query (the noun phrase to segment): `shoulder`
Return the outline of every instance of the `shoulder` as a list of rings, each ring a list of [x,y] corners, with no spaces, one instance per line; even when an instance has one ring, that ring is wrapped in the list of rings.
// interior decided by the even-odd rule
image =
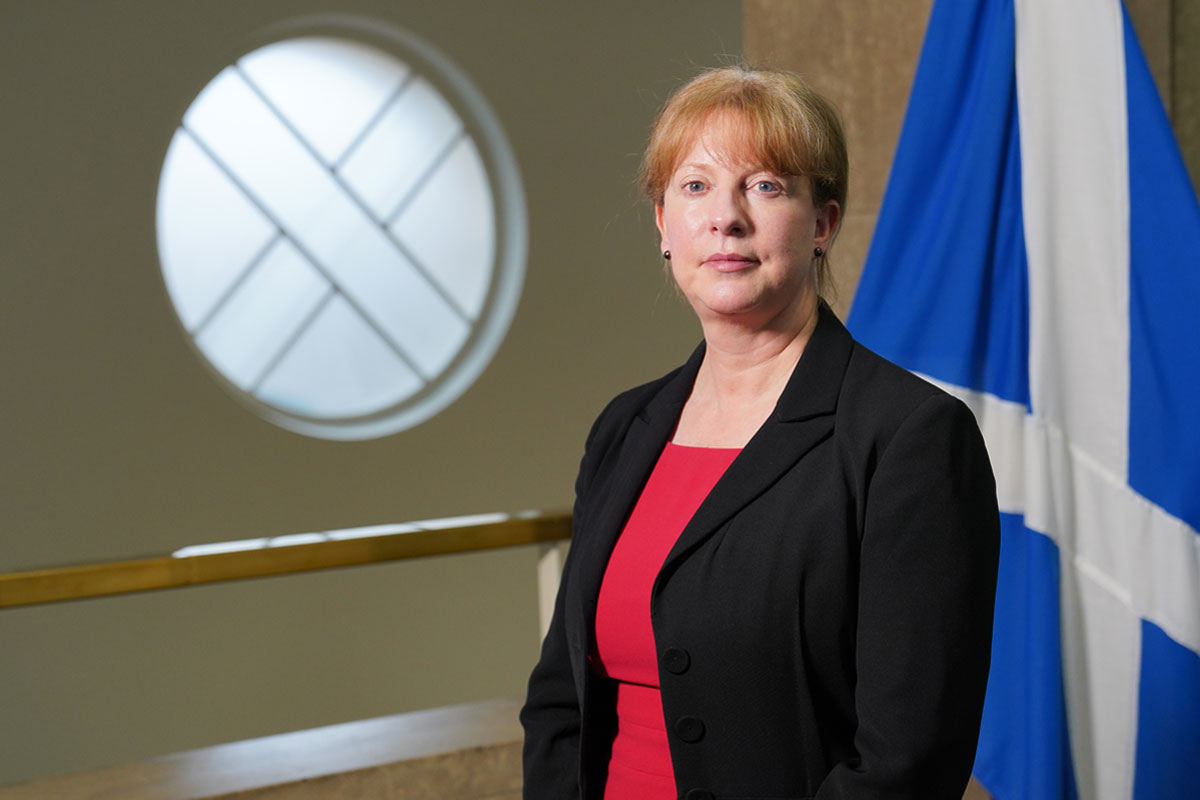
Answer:
[[[588,435],[576,483],[576,496],[582,497],[599,473],[613,473],[623,452],[631,452],[623,448],[632,427],[638,421],[641,449],[634,449],[640,453],[653,438],[662,433],[663,424],[674,420],[689,392],[704,351],[701,344],[686,363],[661,377],[620,393],[608,403],[593,424]],[[646,425],[653,418],[656,424]]]
[[[608,443],[615,439],[619,440],[634,418],[644,414],[651,403],[662,394],[664,390],[680,377],[688,365],[683,365],[658,378],[622,392],[608,402],[595,420],[587,438],[587,450],[591,451],[595,448],[606,449]]]
[[[930,536],[940,529],[949,536],[928,549],[940,553],[939,559],[953,553],[992,558],[998,545],[998,518],[995,480],[984,440],[973,412],[962,401],[927,380],[900,367],[856,344],[848,367],[838,407],[836,429],[840,453],[863,494],[864,531],[871,528],[870,517],[887,522],[875,528],[874,545],[891,541],[895,532],[911,528],[914,521],[922,520]],[[971,531],[968,537],[954,531]]]
[[[964,403],[927,380],[891,362],[858,343],[854,342],[838,401],[838,416],[841,432],[880,453],[897,433],[907,429],[943,426],[978,435],[974,416]]]
[[[589,452],[595,447],[603,447],[615,440],[619,441],[634,419],[641,417],[646,418],[661,413],[676,414],[688,396],[705,352],[705,345],[701,341],[685,363],[662,376],[622,392],[612,399],[604,408],[593,424],[587,440],[587,448]]]

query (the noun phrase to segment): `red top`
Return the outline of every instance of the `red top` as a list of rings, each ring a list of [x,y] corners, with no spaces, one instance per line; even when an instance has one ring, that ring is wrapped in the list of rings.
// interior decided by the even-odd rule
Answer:
[[[595,623],[596,654],[591,660],[593,671],[616,682],[618,729],[613,744],[605,795],[610,800],[676,798],[676,791],[659,689],[657,654],[650,616],[650,591],[664,560],[691,517],[738,453],[739,449],[688,447],[667,443],[611,555],[600,590]]]

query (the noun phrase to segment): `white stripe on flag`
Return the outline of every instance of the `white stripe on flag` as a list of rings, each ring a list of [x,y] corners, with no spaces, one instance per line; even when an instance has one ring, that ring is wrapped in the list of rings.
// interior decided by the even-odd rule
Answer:
[[[1200,651],[1200,621],[1190,611],[1200,607],[1200,535],[1188,525],[1147,500],[1064,435],[1061,428],[1029,414],[1023,405],[921,376],[965,401],[977,417],[995,467],[1001,511],[1025,516],[1026,527],[1048,535],[1060,549],[1064,626],[1075,625],[1070,634],[1075,648],[1067,663],[1068,700],[1075,705],[1071,733],[1080,797],[1128,798],[1132,790],[1140,632],[1139,619],[1145,618],[1192,651]],[[1085,754],[1074,740],[1084,738],[1092,730]],[[1072,527],[1075,535],[1065,538],[1063,525]]]
[[[1200,652],[1200,620],[1190,611],[1200,607],[1200,534],[1183,521],[1149,501],[1107,471],[1077,447],[1066,444],[1062,431],[1028,414],[1023,405],[924,376],[920,376],[963,400],[972,410],[980,424],[995,471],[1001,512],[1025,515],[1027,527],[1045,534],[1058,544],[1064,562],[1071,560],[1137,614],[1160,627],[1173,639],[1192,650]],[[1077,506],[1090,506],[1088,527],[1070,549],[1054,526],[1055,515],[1046,506],[1062,502],[1054,495],[1073,497]],[[1112,541],[1123,542],[1120,552],[1111,547]],[[1044,486],[1057,487],[1060,491],[1048,492]]]
[[[1016,64],[1023,207],[1030,301],[1030,390],[1033,415],[1045,423],[1044,431],[1064,434],[1025,441],[1026,465],[1043,465],[1045,480],[1026,484],[1026,523],[1032,529],[1053,532],[1060,548],[1062,642],[1072,757],[1080,796],[1100,800],[1128,798],[1132,792],[1140,626],[1126,600],[1132,589],[1117,568],[1131,532],[1095,515],[1109,484],[1080,462],[1081,455],[1124,483],[1128,467],[1129,345],[1128,319],[1129,251],[1128,153],[1122,12],[1118,0],[1016,0]],[[1079,558],[1089,568],[1080,571],[1073,562]],[[1095,582],[1095,574],[1112,580]]]
[[[1123,33],[1120,0],[1016,0],[1016,64],[1025,239],[1029,277],[1030,323],[1030,390],[1034,413],[1061,426],[1072,443],[1084,449],[1123,479],[1127,471],[1129,372],[1129,226],[1128,159]]]

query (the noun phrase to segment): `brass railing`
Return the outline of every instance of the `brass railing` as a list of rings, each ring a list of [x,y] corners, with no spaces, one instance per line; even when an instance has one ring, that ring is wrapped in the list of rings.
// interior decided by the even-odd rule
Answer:
[[[7,608],[198,585],[215,582],[253,578],[438,555],[561,541],[570,538],[570,513],[525,512],[513,515],[486,515],[487,521],[454,525],[452,520],[434,520],[365,529],[329,532],[232,543],[221,552],[221,545],[184,548],[166,556],[0,574],[0,608]]]

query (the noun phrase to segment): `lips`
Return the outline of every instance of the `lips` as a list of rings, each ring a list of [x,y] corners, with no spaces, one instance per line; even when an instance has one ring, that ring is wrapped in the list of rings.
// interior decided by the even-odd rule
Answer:
[[[756,265],[760,262],[755,258],[737,253],[715,253],[704,260],[703,264],[719,272],[736,272]]]

